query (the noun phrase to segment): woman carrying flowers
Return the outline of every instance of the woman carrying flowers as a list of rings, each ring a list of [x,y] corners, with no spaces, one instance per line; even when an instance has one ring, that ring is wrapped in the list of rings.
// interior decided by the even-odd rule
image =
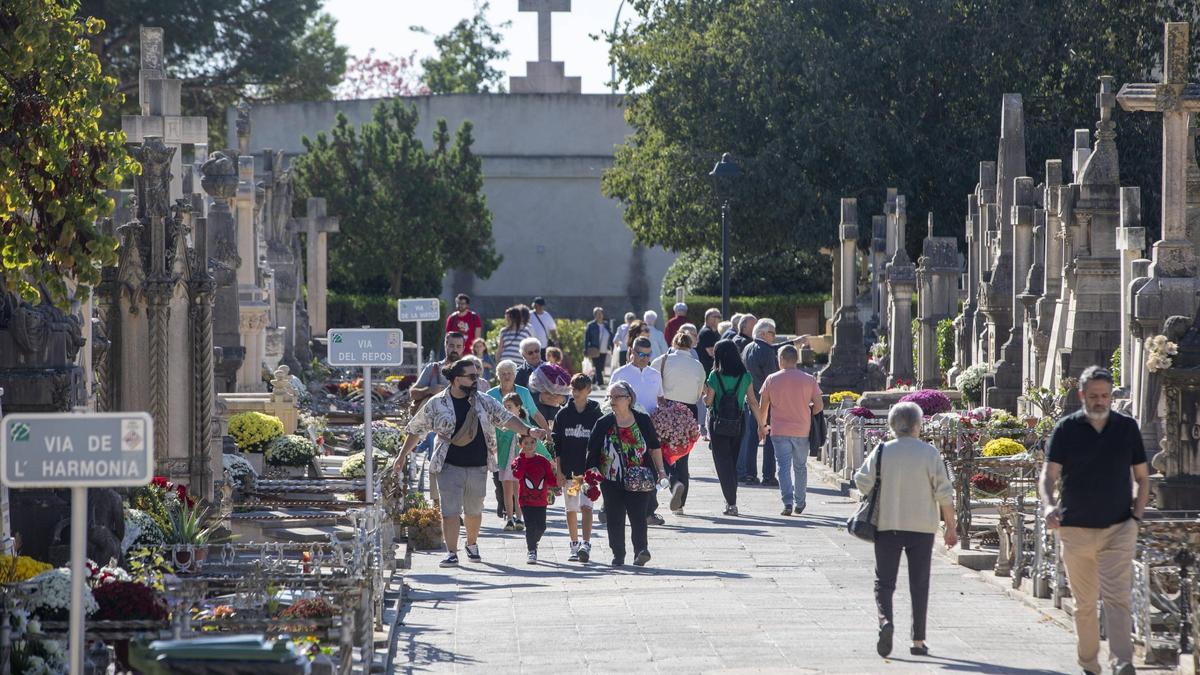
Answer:
[[[655,488],[655,475],[661,483],[666,478],[659,439],[649,416],[635,409],[636,395],[632,387],[624,381],[616,381],[609,387],[608,400],[613,411],[598,420],[590,433],[587,464],[589,473],[599,472],[600,490],[604,496],[610,547],[613,552],[613,566],[622,566],[625,559],[625,520],[628,516],[635,554],[634,565],[643,566],[650,560],[647,538],[647,519],[649,504]]]
[[[671,488],[670,509],[677,515],[681,514],[686,502],[689,481],[688,460],[690,448],[699,434],[696,420],[698,413],[698,403],[703,394],[706,374],[703,367],[693,354],[693,340],[690,334],[679,331],[674,337],[671,351],[650,363],[662,375],[663,396],[669,404],[659,406],[652,416],[661,440],[667,430],[680,432],[670,434],[675,443],[668,443],[678,450],[668,459]],[[681,411],[679,405],[673,406],[669,402],[680,403],[686,412]]]

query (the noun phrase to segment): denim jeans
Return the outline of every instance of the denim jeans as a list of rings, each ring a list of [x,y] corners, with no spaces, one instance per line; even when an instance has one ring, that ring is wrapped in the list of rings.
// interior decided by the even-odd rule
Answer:
[[[752,411],[747,407],[744,412],[744,428],[737,463],[739,479],[749,476],[757,477],[758,451],[759,440],[758,431],[758,423]],[[774,478],[776,471],[773,440],[768,436],[763,444],[763,479]]]
[[[774,444],[775,457],[778,463],[778,475],[781,498],[785,505],[793,505],[798,509],[803,509],[806,504],[807,462],[809,451],[809,439],[805,437],[783,436],[771,436]],[[793,485],[793,474],[795,481]]]

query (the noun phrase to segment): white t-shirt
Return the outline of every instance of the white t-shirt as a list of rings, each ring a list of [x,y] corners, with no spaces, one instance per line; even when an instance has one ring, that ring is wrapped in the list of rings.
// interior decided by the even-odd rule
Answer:
[[[642,409],[648,414],[653,413],[658,405],[658,398],[664,395],[661,374],[650,366],[640,369],[632,363],[628,363],[612,372],[610,379],[610,391],[612,383],[623,381],[629,384],[633,389],[636,395],[636,407]]]
[[[533,337],[537,337],[543,349],[548,346],[549,338],[549,332],[556,331],[556,323],[550,312],[544,311],[540,315],[536,312],[531,312],[530,320],[527,326]]]

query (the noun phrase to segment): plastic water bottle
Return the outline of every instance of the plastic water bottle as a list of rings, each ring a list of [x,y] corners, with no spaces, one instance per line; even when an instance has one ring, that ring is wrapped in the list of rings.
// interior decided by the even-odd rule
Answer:
[[[658,485],[659,489],[664,490],[668,490],[670,487],[670,483],[667,478],[663,478],[659,480]]]

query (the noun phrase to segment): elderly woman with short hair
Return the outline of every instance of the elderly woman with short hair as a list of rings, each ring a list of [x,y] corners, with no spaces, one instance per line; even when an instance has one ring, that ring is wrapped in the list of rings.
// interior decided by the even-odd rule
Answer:
[[[945,523],[944,542],[948,549],[957,543],[955,514],[953,506],[953,490],[940,451],[919,438],[923,418],[921,409],[914,403],[904,402],[891,407],[887,423],[897,438],[875,447],[855,474],[855,483],[863,496],[878,488],[876,509],[877,531],[874,543],[876,578],[874,588],[880,623],[877,653],[886,658],[892,650],[893,624],[892,600],[902,551],[907,559],[913,620],[911,655],[926,655],[925,635],[931,559],[939,512]]]
[[[514,434],[510,430],[498,428],[496,432],[498,465],[499,469],[493,475],[493,482],[496,490],[497,508],[497,516],[509,520],[520,521],[520,508],[518,502],[518,485],[509,468],[512,458],[510,451],[514,445]],[[514,361],[506,359],[497,364],[495,369],[497,385],[487,391],[487,395],[501,403],[508,394],[516,392],[520,397],[523,409],[527,412],[538,427],[548,430],[549,426],[543,415],[539,412],[531,392],[525,387],[516,384],[517,365]],[[543,443],[538,442],[538,451],[549,459],[550,456]]]

